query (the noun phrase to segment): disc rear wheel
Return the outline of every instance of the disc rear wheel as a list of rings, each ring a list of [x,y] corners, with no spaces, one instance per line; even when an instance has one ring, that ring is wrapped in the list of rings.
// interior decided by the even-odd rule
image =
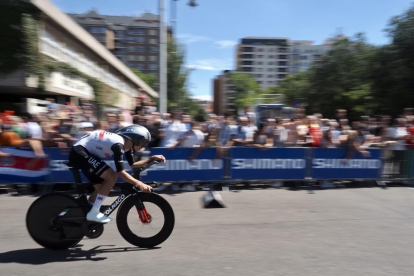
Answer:
[[[85,214],[73,197],[62,194],[48,194],[37,199],[31,206],[27,214],[26,221],[27,228],[31,236],[37,243],[46,248],[53,249],[66,249],[77,244],[83,239],[84,235],[81,228],[82,221],[85,219]],[[60,218],[64,218],[64,223],[58,219]]]

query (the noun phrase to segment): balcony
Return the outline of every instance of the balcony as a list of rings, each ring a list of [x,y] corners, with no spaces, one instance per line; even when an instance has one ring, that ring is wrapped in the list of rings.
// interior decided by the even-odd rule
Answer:
[[[239,56],[241,57],[239,58],[244,59],[253,59],[253,55],[249,54],[244,54]]]
[[[241,50],[241,52],[249,52],[247,53],[252,52],[253,52],[253,49],[255,48],[251,47],[243,47]]]

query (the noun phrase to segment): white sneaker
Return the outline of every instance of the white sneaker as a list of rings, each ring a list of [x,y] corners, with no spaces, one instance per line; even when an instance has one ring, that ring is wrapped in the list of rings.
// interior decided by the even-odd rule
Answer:
[[[112,218],[110,218],[99,212],[94,212],[91,211],[87,214],[86,218],[88,221],[92,221],[105,224],[106,223],[108,223],[112,221]]]

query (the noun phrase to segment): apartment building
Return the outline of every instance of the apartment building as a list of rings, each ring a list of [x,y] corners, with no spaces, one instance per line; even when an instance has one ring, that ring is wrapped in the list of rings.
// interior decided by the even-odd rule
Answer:
[[[313,45],[312,41],[289,40],[288,38],[272,37],[274,38],[262,37],[246,37],[241,39],[241,43],[237,45],[236,56],[236,70],[248,73],[252,75],[263,89],[278,86],[280,82],[290,74],[308,70],[314,64],[321,60],[324,53],[330,49],[331,45]]]
[[[220,115],[229,114],[236,114],[237,112],[235,104],[235,100],[236,94],[234,90],[231,82],[230,77],[231,70],[225,70],[213,80],[214,99],[213,106],[213,113]]]
[[[31,0],[34,9],[41,14],[41,23],[37,25],[38,43],[38,50],[45,59],[58,63],[66,63],[79,72],[96,79],[101,83],[100,90],[101,100],[106,106],[135,108],[135,98],[139,95],[145,95],[158,98],[158,93],[151,88],[86,31],[68,16],[47,0]],[[27,68],[23,67],[5,76],[0,77],[0,93],[3,102],[17,103],[24,98],[33,98],[42,99],[51,97],[56,99],[58,103],[72,102],[77,103],[79,99],[95,100],[96,93],[86,80],[81,77],[72,75],[58,70],[52,71],[45,76],[45,85],[43,93],[39,93],[39,77],[28,72]]]
[[[138,69],[147,74],[152,74],[158,77],[159,69],[159,16],[149,13],[145,13],[137,17],[124,16],[102,15],[95,11],[94,9],[83,14],[67,14],[108,49],[121,61],[130,68]],[[171,36],[171,30],[169,27],[168,32]]]

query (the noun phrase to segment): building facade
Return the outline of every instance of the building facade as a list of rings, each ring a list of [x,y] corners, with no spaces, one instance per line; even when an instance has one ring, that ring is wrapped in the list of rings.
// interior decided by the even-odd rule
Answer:
[[[145,13],[138,17],[101,15],[96,11],[92,10],[82,14],[69,14],[69,16],[79,24],[117,57],[121,61],[130,68],[138,69],[144,73],[154,75],[158,77],[159,69],[159,16],[149,13]],[[169,32],[171,35],[171,28]]]
[[[235,96],[236,98],[235,92],[232,85],[230,77],[231,70],[225,70],[213,80],[213,87],[214,91],[213,94],[214,98],[213,107],[213,113],[218,115],[235,114],[237,113],[235,102]]]
[[[6,76],[0,78],[0,91],[3,101],[14,102],[26,98],[35,98],[40,99],[48,97],[54,97],[58,103],[72,102],[77,103],[79,99],[97,100],[95,95],[100,94],[100,102],[107,106],[122,107],[133,109],[135,104],[135,98],[139,95],[158,97],[157,93],[121,62],[110,52],[74,21],[47,0],[31,0],[32,5],[42,14],[41,21],[37,25],[38,46],[37,50],[42,60],[47,61],[52,65],[68,66],[79,73],[75,74],[65,73],[65,70],[52,69],[44,76],[44,91],[40,93],[38,89],[40,80],[39,76],[28,72],[24,66]],[[85,77],[97,80],[100,84],[99,91],[95,91]]]
[[[236,55],[236,70],[248,73],[252,75],[263,89],[278,86],[280,82],[290,74],[308,70],[312,64],[319,62],[325,52],[329,50],[330,45],[313,45],[311,41],[290,40],[287,38],[281,38],[277,37],[273,38],[259,37],[247,37],[241,39],[241,43],[237,46]]]

